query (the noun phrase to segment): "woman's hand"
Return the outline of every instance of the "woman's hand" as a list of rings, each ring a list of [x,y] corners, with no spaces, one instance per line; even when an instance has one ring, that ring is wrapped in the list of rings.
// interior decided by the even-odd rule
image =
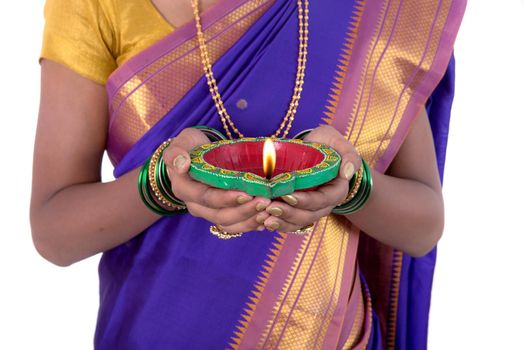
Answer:
[[[335,149],[342,156],[340,171],[338,177],[326,184],[319,187],[314,191],[298,191],[286,196],[281,197],[285,202],[276,201],[271,203],[266,209],[267,213],[271,214],[264,222],[265,227],[271,230],[278,230],[284,232],[292,232],[317,221],[321,218],[330,214],[333,208],[345,200],[348,192],[349,180],[361,165],[361,159],[353,145],[342,136],[337,130],[330,126],[322,125],[313,130],[306,136],[305,141],[321,143],[325,144]]]
[[[188,151],[195,147],[210,141],[199,129],[189,128],[183,130],[177,137],[173,139],[170,145],[163,154],[164,161],[168,169],[173,191],[176,197],[185,202],[189,212],[194,216],[203,218],[219,226],[219,228],[230,233],[237,233],[264,229],[263,222],[271,215],[263,210],[272,202],[264,197],[252,197],[243,192],[218,189],[194,180],[189,176],[190,157]]]

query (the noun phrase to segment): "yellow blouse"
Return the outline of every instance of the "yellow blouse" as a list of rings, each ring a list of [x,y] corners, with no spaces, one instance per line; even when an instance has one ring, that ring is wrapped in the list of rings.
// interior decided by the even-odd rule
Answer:
[[[47,0],[45,7],[45,27],[41,55],[41,59],[48,59],[64,65],[83,76],[101,84],[105,84],[109,76],[116,68],[135,55],[175,30],[157,10],[150,0]]]

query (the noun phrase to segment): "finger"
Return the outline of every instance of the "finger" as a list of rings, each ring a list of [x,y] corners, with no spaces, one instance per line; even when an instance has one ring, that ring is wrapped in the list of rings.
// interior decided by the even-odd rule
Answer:
[[[169,173],[187,173],[190,163],[190,157],[188,152],[194,148],[205,143],[209,143],[209,139],[200,130],[193,128],[186,128],[179,135],[172,140],[168,148],[163,153],[163,159],[167,167]]]
[[[315,211],[321,210],[325,208],[331,208],[336,206],[343,202],[347,195],[349,186],[349,181],[340,177],[338,177],[333,180],[319,187],[314,191],[299,191],[291,194],[296,202],[293,208]]]
[[[333,148],[333,141],[338,138],[343,138],[342,134],[341,134],[333,127],[329,125],[321,125],[309,132],[304,139],[304,141],[322,143],[327,145]]]
[[[356,170],[360,168],[361,164],[361,158],[358,153],[358,152],[350,142],[345,139],[341,137],[334,140],[332,146],[339,154],[341,157],[341,162],[339,170],[339,176],[347,180],[350,180],[354,174]]]
[[[171,177],[172,191],[175,196],[186,203],[191,202],[197,203],[202,206],[215,209],[236,207],[240,205],[244,204],[253,200],[253,197],[243,192],[231,190],[226,190],[215,188],[209,186],[194,180],[186,174],[181,175],[174,175]]]
[[[290,232],[294,232],[300,229],[306,225],[297,225],[290,223],[287,222],[279,218],[272,216],[271,215],[264,223],[265,228],[270,231]]]
[[[180,171],[168,173],[171,183],[171,188],[174,195],[181,200],[185,202],[195,202],[210,208],[219,208],[234,207],[251,201],[253,197],[241,191],[227,190],[215,188],[194,180],[188,175],[187,170],[190,164],[184,164]]]
[[[254,197],[240,191],[228,190],[220,189],[208,186],[192,179],[188,175],[184,176],[173,176],[171,180],[173,194],[178,198],[185,202],[190,202],[197,203],[202,206],[215,209],[228,208],[235,208],[241,205],[252,201]]]
[[[341,163],[339,171],[339,177],[344,179],[344,180],[348,181],[354,176],[356,171],[362,166],[362,160],[358,154],[352,153],[348,153],[341,155]]]
[[[328,216],[334,206],[328,206],[316,211],[305,210],[290,206],[284,203],[278,202],[273,202],[266,210],[267,213],[284,221],[290,224],[297,225],[301,227],[305,226],[313,222],[318,221],[321,217]]]
[[[172,139],[171,144],[182,148],[188,151],[196,147],[210,142],[209,138],[200,130],[195,128],[186,128],[179,133],[176,137]]]
[[[189,212],[194,216],[201,217],[218,225],[223,226],[229,226],[237,224],[246,220],[252,217],[256,218],[259,213],[257,207],[261,203],[266,206],[269,200],[265,198],[260,198],[248,203],[231,208],[213,209],[194,202],[190,202],[186,203]]]
[[[320,125],[304,137],[304,141],[311,142],[321,143],[330,146],[338,151],[345,152],[350,151],[355,148],[351,144],[338,130],[333,127],[329,125]]]
[[[263,225],[266,219],[270,217],[270,214],[265,211],[263,211],[258,214],[257,214],[255,218],[256,222],[260,225]]]
[[[257,222],[256,217],[256,215],[255,215],[244,221],[231,225],[227,226],[223,226],[219,225],[219,228],[223,230],[224,231],[231,233],[243,233],[253,231],[262,231],[266,229],[264,225]]]
[[[333,207],[341,203],[346,198],[348,191],[349,181],[341,177],[338,177],[326,184],[319,187],[314,191],[298,191],[293,193],[292,195],[296,200],[295,208],[312,211],[322,210],[324,208]]]
[[[187,150],[209,141],[207,137],[199,130],[192,128],[189,129],[184,129],[171,143],[164,153],[163,158],[166,165],[171,182],[173,194],[182,201],[187,202],[195,202],[207,207],[214,208],[220,208],[231,207],[243,204],[254,198],[240,191],[231,191],[214,188],[194,180],[187,174],[190,166],[190,157]]]
[[[309,142],[314,142],[323,143],[331,147],[337,151],[341,157],[341,162],[339,176],[346,178],[348,180],[352,177],[356,170],[360,168],[361,164],[361,159],[356,148],[335,129],[333,127],[326,125],[322,125],[315,129],[305,137],[305,140]]]

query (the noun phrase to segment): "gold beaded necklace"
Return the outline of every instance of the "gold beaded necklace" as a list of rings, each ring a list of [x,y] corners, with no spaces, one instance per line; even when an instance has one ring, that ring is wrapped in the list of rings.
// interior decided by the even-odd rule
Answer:
[[[280,137],[285,138],[292,126],[299,103],[304,82],[307,55],[308,37],[309,5],[308,0],[304,0],[304,5],[301,0],[297,0],[299,27],[299,47],[298,60],[294,92],[286,114],[282,122],[277,130],[271,137],[275,138]],[[207,47],[202,29],[199,11],[198,0],[191,0],[196,24],[197,35],[201,56],[203,66],[210,92],[227,135],[230,139],[234,139],[231,130],[241,138],[244,136],[236,127],[225,107],[218,89],[217,83],[214,77]]]

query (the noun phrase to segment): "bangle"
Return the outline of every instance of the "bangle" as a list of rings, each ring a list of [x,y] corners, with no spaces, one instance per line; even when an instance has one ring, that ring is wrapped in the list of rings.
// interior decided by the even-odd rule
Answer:
[[[175,203],[168,199],[169,195],[167,193],[166,188],[160,188],[164,186],[159,186],[158,175],[157,177],[159,166],[159,161],[163,155],[163,151],[170,145],[171,139],[169,139],[162,143],[156,150],[151,157],[148,166],[148,177],[149,185],[156,198],[158,202],[167,207],[171,209],[179,209],[179,205]]]
[[[169,178],[164,160],[161,157],[155,169],[155,177],[158,187],[160,191],[168,200],[176,205],[180,206],[185,208],[185,203],[179,199],[174,196],[171,189],[171,182]]]
[[[151,197],[147,185],[147,168],[145,164],[148,164],[150,159],[149,158],[142,167],[139,173],[138,180],[138,190],[141,198],[146,207],[155,213],[160,215],[164,215],[163,208],[159,207],[154,201]]]
[[[350,182],[350,190],[346,199],[343,203],[334,208],[332,212],[335,214],[344,215],[353,214],[362,208],[370,197],[373,186],[373,182],[370,169],[365,161],[362,159],[362,166],[356,174],[352,178]]]
[[[305,138],[313,129],[306,129],[302,131],[301,131],[294,136],[293,139],[297,139],[304,140]]]
[[[159,215],[166,216],[173,215],[177,212],[168,211],[157,203],[154,198],[150,191],[148,183],[148,170],[150,157],[144,164],[139,174],[138,183],[138,188],[141,199],[148,209],[155,213]]]
[[[187,212],[187,208],[184,202],[177,198],[173,193],[171,189],[171,182],[167,172],[166,166],[162,156],[165,149],[170,145],[171,139],[168,139],[157,148],[151,157],[147,159],[143,165],[138,178],[138,188],[141,199],[150,210],[159,215],[168,216],[175,215],[180,213]],[[224,135],[216,129],[202,125],[193,127],[201,130],[212,142],[227,139]]]
[[[213,128],[205,125],[199,125],[191,127],[194,128],[198,129],[201,131],[209,138],[211,142],[214,142],[227,139],[221,132],[216,129]]]
[[[150,210],[159,215],[165,216],[169,216],[188,211],[184,203],[175,197],[171,190],[171,185],[162,156],[165,149],[169,146],[171,139],[169,139],[160,145],[150,158],[149,157],[143,165],[138,177],[138,188],[141,199]]]
[[[349,185],[349,189],[350,189],[347,196],[343,202],[339,204],[339,206],[343,206],[349,202],[355,197],[359,190],[362,183],[363,175],[363,167],[361,167],[357,172],[351,179]]]

